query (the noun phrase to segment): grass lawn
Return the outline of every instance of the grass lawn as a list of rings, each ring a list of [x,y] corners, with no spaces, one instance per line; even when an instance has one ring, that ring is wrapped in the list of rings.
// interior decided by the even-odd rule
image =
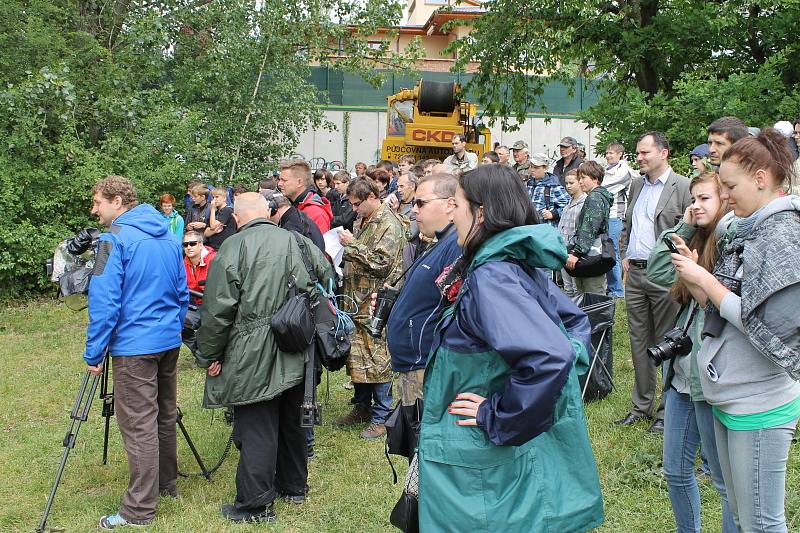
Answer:
[[[17,307],[0,308],[0,359],[5,365],[0,377],[0,531],[32,531],[39,522],[63,448],[61,444],[68,424],[68,415],[84,372],[82,358],[86,313],[74,313],[56,302],[39,302]],[[365,442],[358,438],[359,427],[344,431],[331,428],[330,421],[346,412],[351,391],[343,389],[344,372],[331,373],[328,398],[324,379],[319,392],[324,403],[324,426],[317,428],[316,458],[310,463],[310,494],[304,506],[277,503],[278,522],[268,528],[275,531],[342,531],[347,533],[393,531],[387,517],[401,490],[401,484],[393,485],[381,442]],[[607,519],[598,532],[660,532],[675,531],[665,484],[660,472],[661,437],[645,433],[646,425],[625,429],[613,427],[612,422],[627,412],[632,374],[623,306],[618,309],[614,343],[616,392],[586,407],[589,429],[601,476]],[[81,428],[76,447],[71,454],[47,525],[71,531],[93,531],[101,515],[115,512],[127,481],[127,466],[115,420],[112,424],[108,466],[101,465],[103,427],[99,401],[94,402],[89,420]],[[233,500],[235,467],[239,456],[235,448],[210,483],[198,477],[178,480],[179,499],[162,498],[155,523],[146,531],[174,532],[263,530],[266,526],[229,525],[219,515],[219,505]],[[210,413],[201,408],[204,372],[195,368],[188,350],[183,352],[179,364],[179,401],[190,433],[207,464],[215,464],[230,433],[219,412]],[[800,530],[800,456],[795,446],[791,451],[786,508],[791,530]],[[717,495],[708,481],[701,483],[704,531],[720,531],[720,512]],[[179,433],[179,467],[183,470],[198,470]],[[405,470],[402,457],[394,461],[401,477]]]

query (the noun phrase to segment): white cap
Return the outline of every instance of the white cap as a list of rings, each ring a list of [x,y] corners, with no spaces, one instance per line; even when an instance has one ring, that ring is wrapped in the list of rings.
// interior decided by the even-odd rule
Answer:
[[[784,136],[788,138],[792,136],[794,132],[794,128],[791,122],[783,120],[785,121],[780,121],[775,123],[773,127],[777,130]]]

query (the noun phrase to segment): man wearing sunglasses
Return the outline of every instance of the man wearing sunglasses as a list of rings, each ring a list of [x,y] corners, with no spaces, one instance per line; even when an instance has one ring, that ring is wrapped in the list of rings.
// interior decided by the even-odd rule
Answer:
[[[216,255],[216,251],[212,248],[204,245],[203,233],[191,230],[184,234],[182,243],[184,255],[184,263],[187,279],[187,283],[189,290],[200,292],[204,290],[200,284],[205,282],[210,265]],[[202,304],[202,299],[194,296],[193,300],[196,305]]]
[[[422,399],[422,386],[424,370],[431,345],[434,331],[443,303],[440,292],[436,286],[435,280],[445,267],[453,263],[461,254],[461,249],[458,245],[456,232],[450,218],[457,180],[452,174],[439,174],[426,175],[418,184],[413,209],[420,233],[435,242],[416,260],[406,274],[404,283],[387,322],[386,332],[388,348],[391,358],[392,369],[400,374],[397,380],[402,406],[413,407],[418,399]]]

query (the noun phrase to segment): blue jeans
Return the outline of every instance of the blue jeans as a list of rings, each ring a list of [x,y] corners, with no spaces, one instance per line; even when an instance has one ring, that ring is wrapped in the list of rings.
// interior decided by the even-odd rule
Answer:
[[[607,293],[609,296],[620,297],[624,296],[624,289],[622,283],[622,272],[619,251],[619,241],[623,227],[623,220],[618,218],[610,218],[608,225],[608,234],[612,241],[614,246],[616,263],[612,270],[607,273]]]
[[[722,503],[723,533],[737,533],[732,514],[729,508],[725,488],[717,454],[713,430],[713,416],[710,406],[704,402],[692,402],[689,395],[680,393],[670,387],[665,393],[665,425],[663,449],[663,467],[668,486],[668,491],[676,524],[676,533],[701,533],[701,516],[700,495],[695,474],[695,458],[701,442],[710,465],[712,482],[720,494]]]
[[[391,382],[385,383],[354,383],[354,396],[350,403],[357,405],[360,404],[371,410],[371,423],[384,424],[391,411],[393,399],[392,397]]]
[[[772,428],[746,431],[729,430],[719,420],[715,420],[714,428],[722,470],[733,514],[737,525],[743,533],[757,532],[762,533],[787,533],[787,527],[784,508],[787,460],[796,422]]]

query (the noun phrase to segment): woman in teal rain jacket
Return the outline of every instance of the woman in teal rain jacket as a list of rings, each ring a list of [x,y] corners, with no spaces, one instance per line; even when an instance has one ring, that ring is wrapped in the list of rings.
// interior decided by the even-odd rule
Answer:
[[[576,359],[585,368],[590,331],[587,317],[551,282],[547,270],[562,269],[567,255],[564,242],[550,225],[533,225],[537,220],[519,177],[503,166],[486,165],[464,175],[457,190],[452,217],[465,255],[441,274],[436,283],[451,304],[438,325],[425,374],[425,402],[419,446],[419,522],[421,532],[573,532],[593,529],[603,522],[603,507],[597,471],[588,436],[576,371]]]

